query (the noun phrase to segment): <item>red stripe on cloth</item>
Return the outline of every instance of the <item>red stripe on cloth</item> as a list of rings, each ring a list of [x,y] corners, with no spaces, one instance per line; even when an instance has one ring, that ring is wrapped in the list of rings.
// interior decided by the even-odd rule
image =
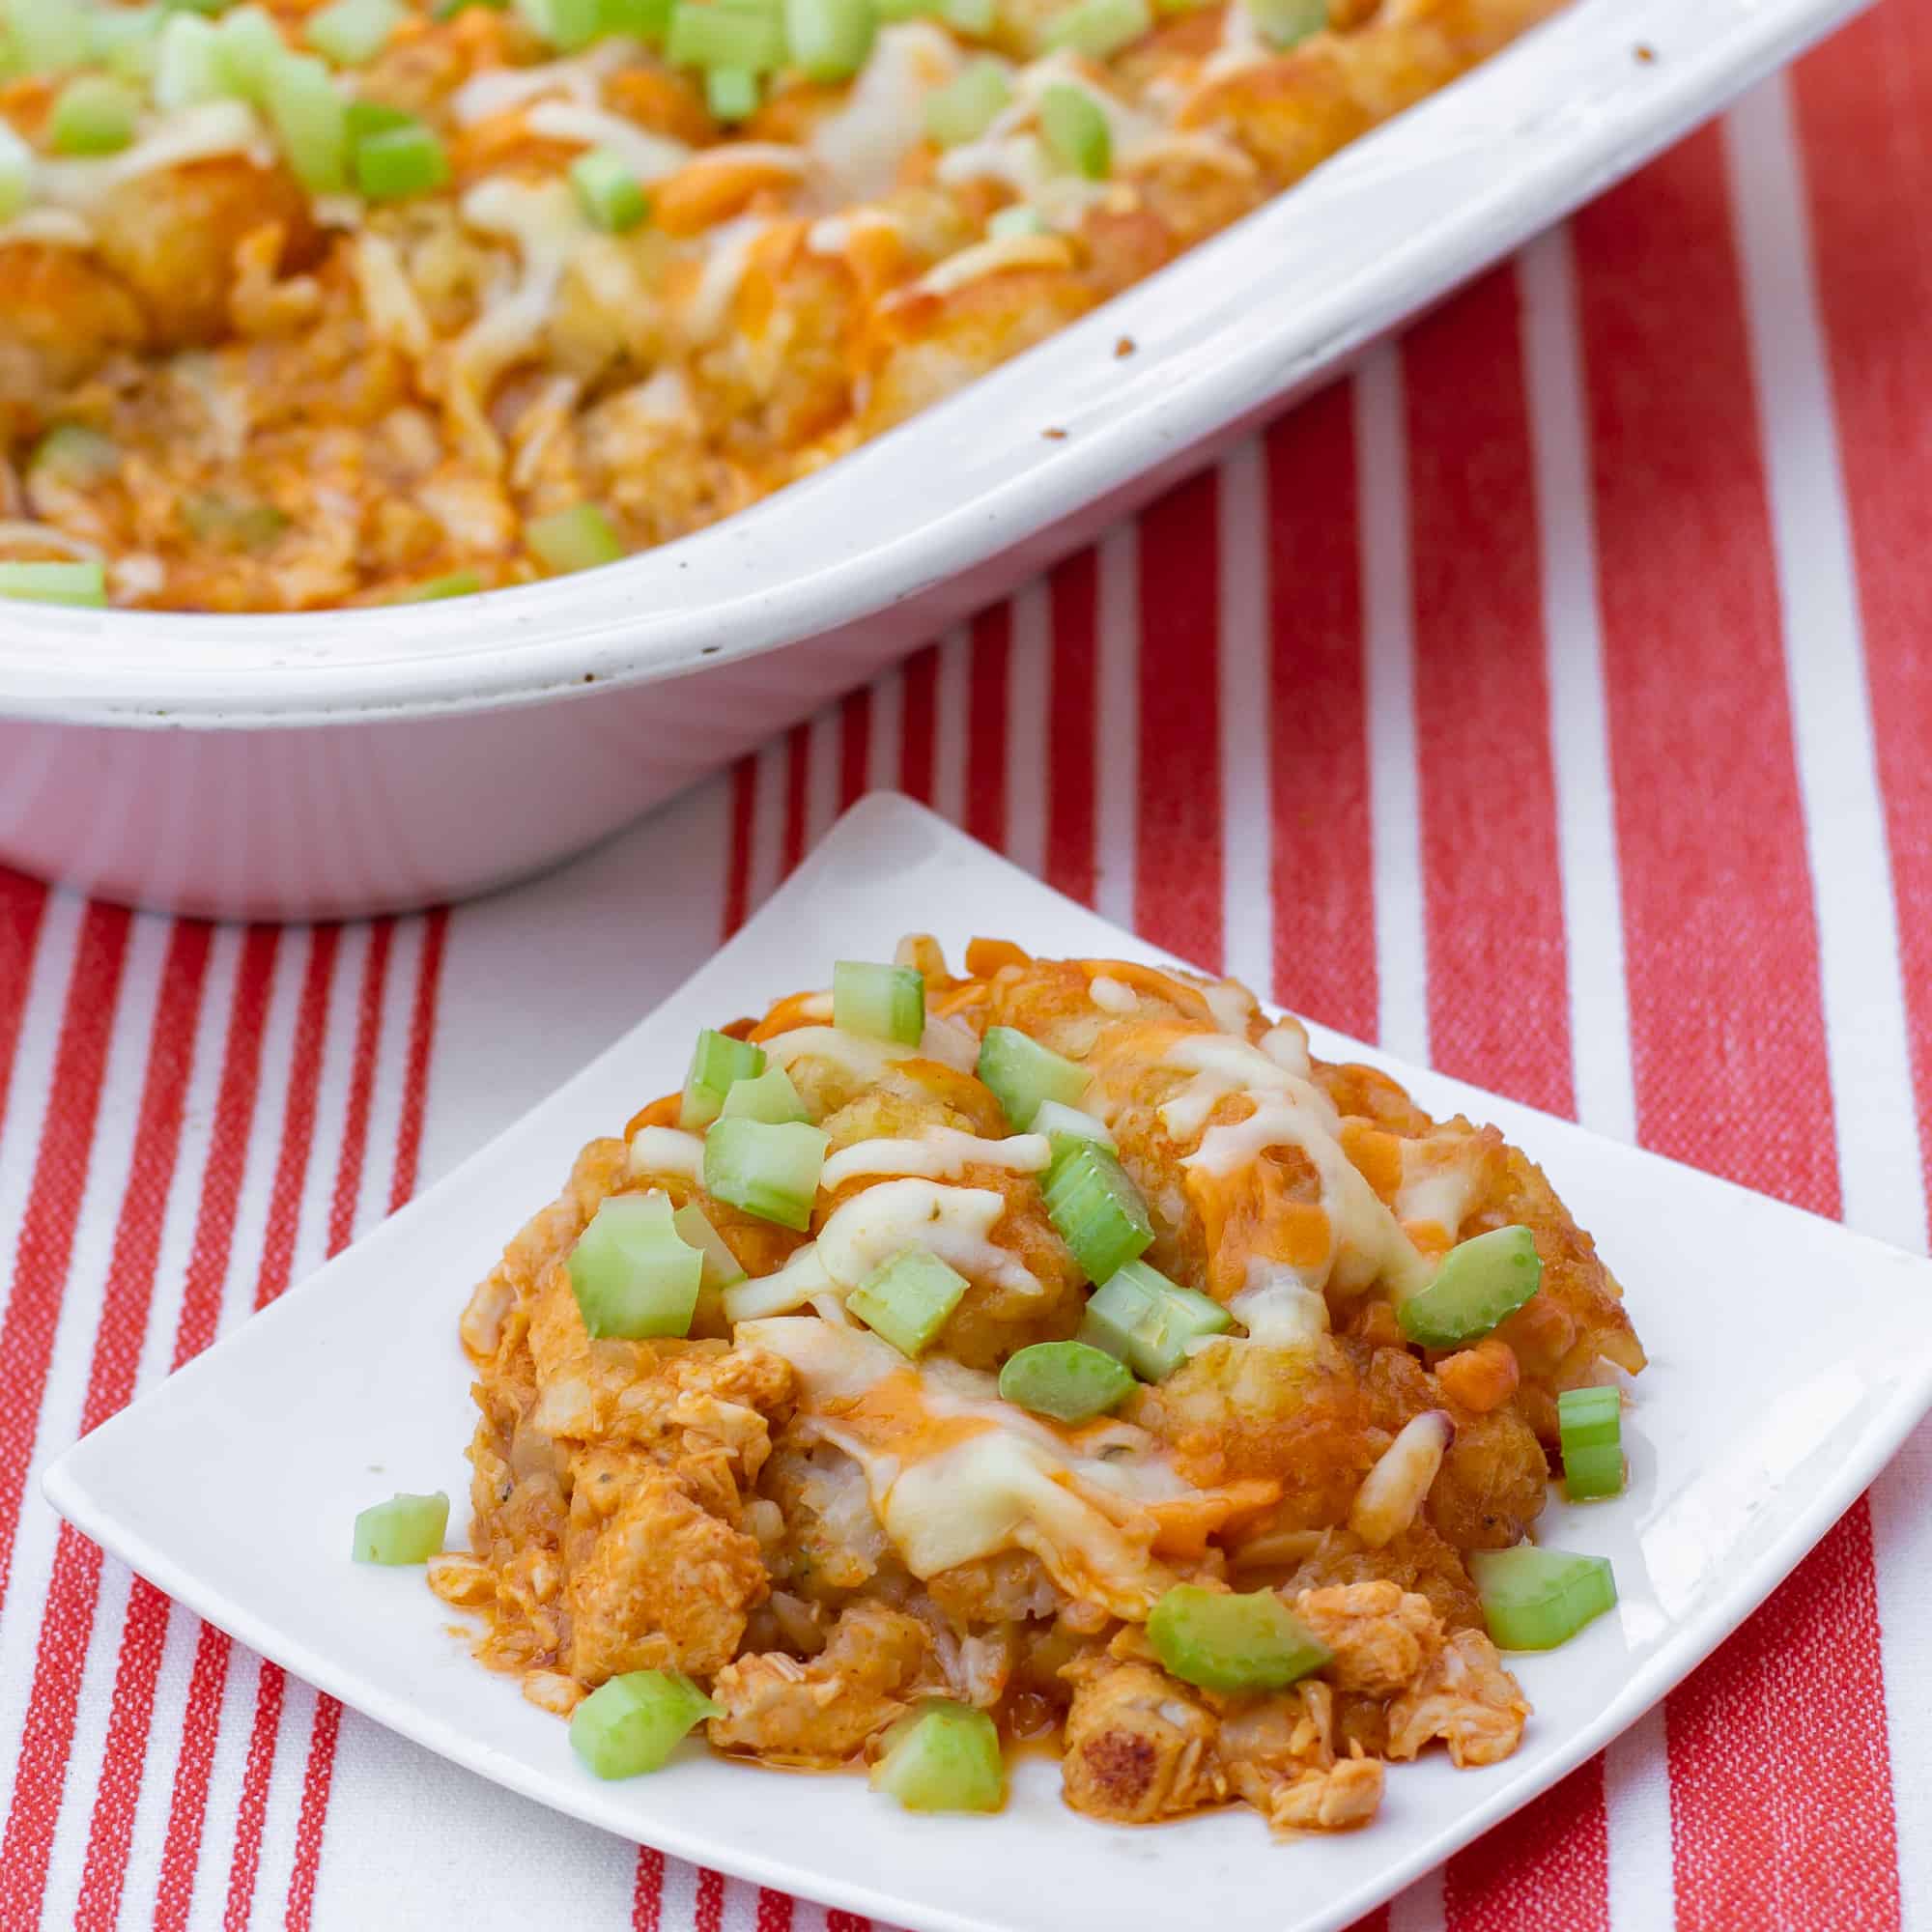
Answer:
[[[928,645],[906,660],[903,669],[903,696],[900,790],[930,806],[934,793],[938,645]]]
[[[1920,11],[1896,4],[1876,7],[1796,69],[1796,106],[1808,187],[1818,287],[1841,436],[1842,466],[1859,582],[1877,765],[1886,810],[1924,1181],[1932,1196],[1932,762],[1925,756],[1932,735],[1932,576],[1917,562],[1926,554],[1932,487],[1932,428],[1921,401],[1932,384],[1932,354],[1924,320],[1932,308],[1932,274],[1919,219],[1900,217],[1900,210],[1923,210],[1932,191],[1932,158],[1923,134],[1932,115],[1932,42]]]
[[[388,1209],[393,1212],[412,1197],[416,1187],[427,1108],[431,1056],[434,1050],[438,1001],[446,948],[449,918],[448,908],[437,907],[425,915],[421,952],[412,1014],[395,1160],[393,1165]]]
[[[10,1094],[12,1069],[24,1012],[38,940],[48,894],[43,883],[0,867],[0,1129],[4,1128]]]
[[[1140,651],[1139,787],[1135,899],[1135,928],[1151,941],[1211,970],[1218,970],[1223,952],[1223,803],[1219,764],[1217,530],[1217,472],[1210,469],[1176,488],[1144,514],[1139,529]]]
[[[726,938],[744,923],[749,912],[752,849],[757,787],[756,755],[748,755],[739,759],[732,769],[731,819],[724,925]]]
[[[147,1330],[168,1197],[176,1170],[211,942],[210,926],[181,922],[173,928],[159,981],[128,1174],[106,1280],[79,1429],[85,1435],[126,1405],[131,1393]],[[61,1810],[83,1670],[93,1638],[101,1567],[101,1549],[65,1523],[61,1524],[15,1767],[14,1793],[0,1848],[0,1925],[32,1925],[40,1922],[47,1867]]]
[[[404,1072],[390,1208],[400,1207],[413,1189],[427,1103],[427,1087],[445,945],[447,911],[440,907],[427,916],[412,1006],[411,1039]],[[284,1932],[307,1932],[311,1923],[343,1707],[331,1695],[317,1693],[290,1883],[284,1910]],[[358,1071],[366,1048],[372,1065],[378,1037],[388,951],[385,935],[380,964],[373,946],[365,984],[365,1013],[374,1015],[366,1029],[359,1031],[356,1052]],[[340,1242],[331,1237],[331,1254],[347,1243],[352,1229],[344,1228]],[[237,1924],[246,1926],[245,1910]],[[374,982],[373,1000],[366,988]]]
[[[871,1921],[864,1918],[839,1909],[829,1909],[827,1913],[827,1932],[869,1932]]]
[[[1333,385],[1268,429],[1264,444],[1270,556],[1270,787],[1272,823],[1273,995],[1293,1009],[1359,1037],[1374,1037],[1378,1022],[1368,740],[1351,384]]]
[[[869,686],[861,686],[846,695],[841,704],[839,725],[839,802],[841,810],[850,807],[868,787],[870,743],[871,691]]]
[[[1050,578],[1052,642],[1045,852],[1048,882],[1066,895],[1090,905],[1094,897],[1096,875],[1096,820],[1097,552],[1090,548],[1067,558]]]
[[[632,1932],[661,1932],[665,1860],[663,1854],[647,1846],[639,1846],[633,1898]]]
[[[697,1873],[694,1903],[694,1932],[721,1932],[725,1883],[720,1873],[708,1867],[700,1867]]]
[[[16,1248],[13,1280],[0,1331],[0,1606],[6,1601],[27,1471],[31,1460],[89,1164],[130,929],[130,915],[123,908],[91,903],[82,918],[66,998],[40,1145]]]
[[[790,1932],[794,1916],[794,1901],[787,1895],[770,1889],[760,1889],[755,1924],[756,1932]]]
[[[312,1150],[331,983],[339,946],[338,927],[314,927],[298,1002],[280,1142],[252,1304],[258,1311],[279,1296],[289,1283],[304,1184]],[[218,1735],[231,1652],[229,1638],[210,1625],[201,1627],[186,1703],[156,1895],[155,1920],[158,1932],[181,1932],[193,1903],[208,1795],[208,1783]]]
[[[1771,536],[1730,214],[1718,135],[1705,131],[1583,213],[1576,231],[1602,571],[1605,667],[1639,1129],[1646,1144],[1829,1214],[1839,1202],[1813,910],[1780,645]],[[1679,1924],[1695,1932],[1749,1922],[1804,1930],[1896,1924],[1896,1855],[1867,1512],[1861,1503],[1749,1626],[1668,1701],[1666,1712]],[[1766,1109],[1765,1094],[1804,1095],[1803,1110]]]
[[[1566,1115],[1574,1111],[1566,952],[1543,633],[1537,518],[1515,267],[1493,271],[1409,334],[1404,346],[1411,498],[1415,706],[1428,953],[1429,1037],[1433,1065],[1525,1102]]]
[[[808,719],[791,727],[786,738],[786,783],[785,815],[780,879],[786,878],[803,859],[806,839],[810,755],[810,724]]]
[[[1603,1761],[1599,1754],[1451,1860],[1444,1879],[1445,1922],[1451,1932],[1520,1932],[1520,1928],[1546,1926],[1576,1932],[1609,1926],[1608,1852]]]
[[[364,968],[340,1154],[327,1223],[327,1253],[330,1258],[347,1246],[354,1233],[366,1153],[377,1066],[377,1057],[395,924],[394,919],[384,918],[372,924]]]
[[[277,929],[260,925],[247,930],[239,962],[196,1224],[176,1332],[173,1364],[177,1368],[212,1341],[216,1328],[259,1086],[264,1028],[277,948]],[[76,1932],[111,1932],[117,1922],[127,1860],[143,1779],[152,1715],[170,1611],[169,1600],[138,1577],[131,1583],[76,1915]]]
[[[1011,606],[1004,601],[981,611],[972,621],[964,829],[972,836],[998,849],[1005,846],[1008,832],[1007,769],[1009,752],[1008,685],[1011,631]]]

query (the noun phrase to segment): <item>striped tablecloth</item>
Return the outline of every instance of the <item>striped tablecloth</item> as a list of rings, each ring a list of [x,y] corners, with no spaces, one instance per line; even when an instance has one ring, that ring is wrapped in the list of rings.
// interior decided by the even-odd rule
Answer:
[[[829,1915],[559,1820],[385,1734],[201,1625],[57,1523],[37,1495],[39,1463],[234,1325],[479,1143],[632,1022],[746,914],[861,789],[896,784],[1147,936],[1350,1032],[1918,1249],[1925,1245],[1932,1047],[1932,9],[1886,0],[1842,37],[1138,521],[568,871],[483,905],[351,928],[235,930],[136,916],[0,874],[0,1228],[14,1263],[0,1331],[0,1927],[373,1927],[816,1932]],[[1737,1638],[1605,1755],[1393,1905],[1392,1932],[1754,1927],[1932,1926],[1932,1435],[1923,1433]],[[1683,1284],[1751,1314],[1748,1279]]]

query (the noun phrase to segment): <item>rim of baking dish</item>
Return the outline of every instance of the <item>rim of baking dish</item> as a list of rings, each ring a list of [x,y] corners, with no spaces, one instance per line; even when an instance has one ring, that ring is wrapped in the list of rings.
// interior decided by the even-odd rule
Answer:
[[[471,711],[545,701],[611,683],[647,683],[758,654],[878,615],[1036,535],[1316,376],[1654,155],[1725,100],[1861,9],[1867,0],[1735,0],[1690,11],[1674,0],[1579,0],[1458,82],[1350,146],[1300,185],[1000,369],[810,477],[702,531],[591,572],[443,602],[274,615],[102,611],[0,603],[0,716],[128,726],[247,727]]]

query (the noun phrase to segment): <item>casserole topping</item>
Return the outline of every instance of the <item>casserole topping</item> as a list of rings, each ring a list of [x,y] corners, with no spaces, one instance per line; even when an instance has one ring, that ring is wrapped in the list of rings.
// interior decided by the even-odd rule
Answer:
[[[451,596],[603,563],[697,528],[824,465],[1058,328],[1289,185],[1343,143],[1444,83],[1549,11],[1555,0],[293,0],[205,9],[118,0],[0,0],[0,595],[220,611],[297,609]]]

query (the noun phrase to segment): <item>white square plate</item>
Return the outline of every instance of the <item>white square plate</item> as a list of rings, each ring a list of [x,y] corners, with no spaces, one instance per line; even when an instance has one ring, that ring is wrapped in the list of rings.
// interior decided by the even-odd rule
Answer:
[[[913,1818],[871,1795],[859,1777],[781,1777],[692,1750],[667,1775],[606,1785],[576,1765],[562,1724],[473,1662],[417,1572],[356,1567],[346,1556],[354,1513],[395,1487],[468,1495],[469,1372],[455,1334],[465,1296],[527,1213],[553,1197],[579,1147],[679,1081],[695,1032],[828,974],[835,956],[885,956],[907,927],[935,930],[953,958],[973,932],[1009,936],[1041,953],[1161,957],[899,797],[864,800],[735,940],[619,1043],[428,1194],[52,1464],[44,1484],[55,1508],[165,1591],[318,1687],[460,1764],[564,1812],[692,1860],[926,1932],[1114,1932],[1123,1924],[1194,1923],[1208,1885],[1219,1932],[1322,1932],[1348,1923],[1559,1778],[1662,1696],[1746,1617],[1866,1485],[1932,1401],[1932,1266],[1807,1214],[1314,1029],[1317,1052],[1386,1065],[1433,1111],[1492,1121],[1539,1161],[1620,1276],[1652,1358],[1630,1427],[1632,1490],[1620,1504],[1548,1513],[1544,1540],[1613,1558],[1622,1605],[1559,1653],[1512,1661],[1538,1712],[1517,1755],[1499,1768],[1457,1773],[1440,1753],[1393,1772],[1381,1819],[1354,1835],[1276,1845],[1245,1807],[1147,1832],[1100,1826],[1065,1810],[1050,1762],[1022,1761],[1009,1806],[997,1818]]]

